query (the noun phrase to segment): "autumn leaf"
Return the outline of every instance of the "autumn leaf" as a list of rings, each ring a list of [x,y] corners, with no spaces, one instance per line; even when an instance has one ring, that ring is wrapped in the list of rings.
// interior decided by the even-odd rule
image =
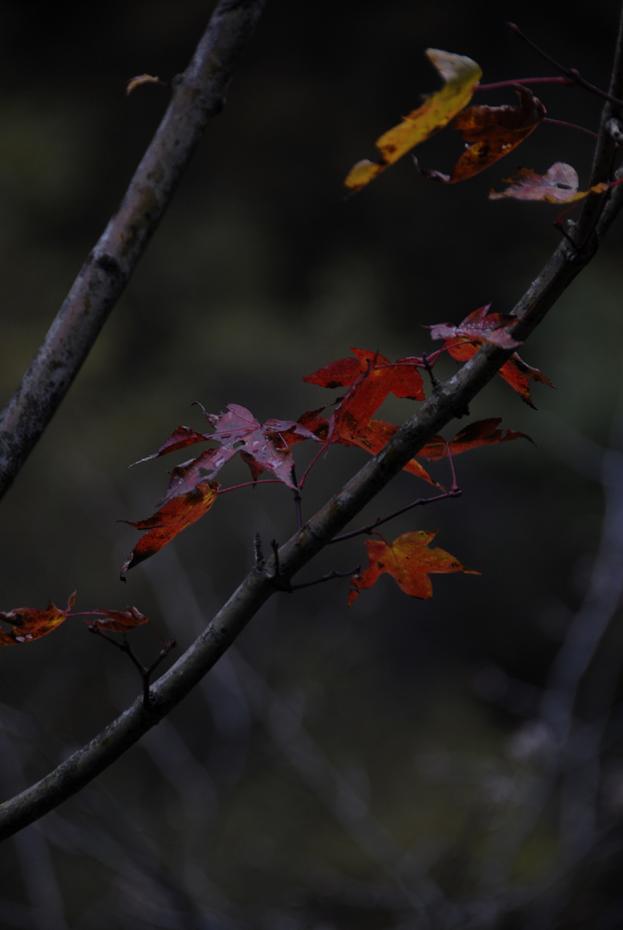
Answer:
[[[411,596],[424,599],[432,597],[433,592],[430,574],[462,572],[468,574],[480,574],[479,572],[466,569],[453,555],[440,548],[428,548],[435,536],[436,532],[416,531],[403,534],[390,543],[377,539],[367,541],[366,545],[369,564],[365,570],[352,578],[348,599],[349,607],[356,600],[362,590],[372,587],[383,573],[389,573],[405,593]]]
[[[156,452],[150,454],[138,460],[131,467],[174,452],[193,444],[207,441],[212,437],[208,434],[200,433],[184,425],[180,425],[174,431],[159,448]]]
[[[450,175],[437,171],[423,171],[428,176],[446,183],[457,183],[471,178],[512,152],[538,127],[547,112],[541,101],[525,88],[519,85],[516,90],[520,103],[516,106],[500,106],[494,107],[483,105],[468,107],[456,116],[449,127],[461,133],[466,147],[454,166]]]
[[[268,471],[293,490],[296,486],[293,477],[294,460],[286,437],[295,435],[303,439],[318,440],[313,432],[298,422],[287,420],[270,419],[261,424],[256,420],[248,409],[236,404],[229,404],[224,414],[206,416],[215,430],[209,437],[220,444],[219,454],[213,462],[214,471],[210,475],[215,474],[226,461],[238,452],[250,468],[254,480],[264,471]]]
[[[147,519],[134,522],[124,521],[137,529],[146,531],[134,548],[128,559],[121,568],[121,577],[124,581],[128,570],[158,552],[182,531],[205,515],[215,503],[218,493],[218,483],[205,481],[196,485],[193,489],[166,502],[157,512]]]
[[[350,433],[343,428],[342,432],[337,434],[335,441],[345,445],[356,446],[373,455],[378,454],[393,437],[398,430],[398,426],[384,421],[372,419],[365,425],[359,427],[356,432]],[[403,468],[403,470],[420,478],[433,486],[442,487],[439,483],[433,479],[425,468],[416,458],[412,458]]]
[[[76,591],[69,596],[66,608],[60,608],[51,602],[46,609],[40,609],[25,607],[16,608],[7,612],[0,612],[0,619],[11,626],[9,630],[0,629],[0,646],[7,646],[32,642],[52,632],[68,619],[76,600]]]
[[[426,55],[444,81],[443,88],[427,98],[421,106],[411,112],[398,124],[379,137],[375,144],[380,156],[380,162],[364,160],[354,165],[344,182],[346,187],[353,191],[360,190],[389,166],[393,164],[413,148],[447,125],[469,103],[482,74],[479,65],[470,58],[436,49],[426,49]]]
[[[498,323],[503,318],[498,314],[488,314],[489,307],[485,306],[474,311],[456,328],[465,332],[464,336],[454,336],[445,339],[443,347],[455,361],[465,362],[472,358],[483,344],[489,343],[500,346],[500,340],[505,338]],[[553,387],[552,382],[538,369],[527,364],[517,353],[513,353],[510,359],[502,365],[498,372],[499,376],[530,406],[536,408],[531,397],[530,387],[532,380]],[[449,324],[438,324],[439,328],[431,327],[431,335],[436,329],[436,334],[432,338],[443,338],[444,328]],[[487,319],[492,321],[492,328],[488,327]]]
[[[421,400],[425,397],[422,377],[419,370],[424,364],[421,358],[415,357],[402,358],[393,363],[380,353],[365,349],[352,348],[355,358],[340,359],[303,378],[305,382],[328,388],[347,387],[351,388],[336,409],[334,427],[340,435],[351,435],[367,423],[389,394],[402,398]]]
[[[159,77],[145,73],[133,77],[128,82],[126,86],[126,95],[130,95],[139,87],[149,84],[163,84]]]
[[[80,612],[75,616],[88,617],[95,617],[96,619],[88,621],[89,629],[103,632],[126,633],[138,626],[148,623],[148,619],[136,606],[130,606],[125,610],[94,609],[89,611]]]
[[[436,436],[418,451],[418,456],[430,461],[438,461],[450,455],[454,456],[487,445],[492,445],[514,440],[520,438],[524,438],[531,442],[530,437],[523,433],[507,429],[500,429],[501,418],[491,418],[472,423],[464,428],[451,440],[447,442],[442,436]]]
[[[429,327],[432,339],[476,341],[480,343],[487,342],[505,348],[514,348],[521,344],[513,338],[508,330],[517,323],[517,318],[504,318],[500,313],[490,312],[490,303],[473,311],[458,326],[445,323],[436,324]]]
[[[289,487],[294,489],[293,471],[294,461],[290,449],[295,436],[297,441],[307,440],[318,441],[318,437],[301,422],[288,420],[270,419],[263,424],[259,423],[247,408],[237,404],[229,404],[223,413],[211,414],[204,411],[204,415],[210,424],[211,432],[202,433],[185,426],[178,426],[157,451],[139,460],[136,465],[200,442],[216,442],[216,447],[206,450],[196,457],[180,464],[172,470],[164,503],[190,492],[200,483],[213,480],[228,461],[239,454],[249,467],[254,481],[264,471],[268,471]]]
[[[495,200],[507,198],[529,201],[538,201],[554,204],[569,204],[580,200],[592,193],[599,194],[604,192],[612,185],[602,182],[594,185],[586,190],[579,190],[579,179],[576,171],[571,165],[557,161],[542,176],[531,169],[522,168],[511,178],[505,180],[510,186],[501,191],[490,190],[488,199]]]

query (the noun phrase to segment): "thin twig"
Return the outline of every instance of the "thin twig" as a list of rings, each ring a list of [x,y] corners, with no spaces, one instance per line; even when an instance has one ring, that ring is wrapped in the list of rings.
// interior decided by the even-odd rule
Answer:
[[[542,120],[542,124],[547,124],[559,127],[570,129],[581,132],[592,137],[594,139],[598,139],[598,133],[583,126],[578,124],[563,120],[547,117]]]
[[[275,484],[283,484],[282,480],[276,478],[272,479],[262,479],[243,482],[218,489],[219,496],[228,493],[248,488],[255,488],[260,485]]]
[[[294,465],[292,467],[292,480],[294,485],[293,494],[297,530],[300,530],[303,524],[302,498],[301,487],[297,480],[296,469]]]
[[[520,85],[535,85],[552,84],[562,86],[573,86],[578,82],[570,77],[554,76],[544,76],[542,77],[533,77],[505,80],[497,82],[478,84],[475,89],[475,92],[483,91],[484,92],[505,89],[513,89]]]
[[[153,674],[165,658],[176,647],[176,642],[172,640],[165,643],[154,661],[148,666],[143,665],[134,652],[126,636],[119,641],[103,632],[97,624],[90,624],[88,630],[126,655],[139,674],[141,679],[144,710],[148,710],[151,700],[150,685]]]
[[[289,586],[288,591],[293,592],[306,588],[314,586],[334,580],[352,577],[360,572],[360,566],[358,566],[351,570],[343,571],[333,570],[322,576],[313,580]]]
[[[581,75],[577,69],[567,67],[554,58],[531,39],[522,32],[518,25],[512,22],[508,22],[507,25],[514,33],[571,82],[585,89],[595,95],[618,106],[623,106],[623,100],[619,97],[605,91],[587,80]]]
[[[306,468],[299,483],[299,488],[303,488],[312,470],[322,457],[327,453],[331,443],[327,441],[322,443],[321,447],[319,448]]]
[[[349,532],[336,536],[329,540],[330,544],[341,542],[354,538],[360,535],[371,535],[382,525],[415,508],[416,507],[434,503],[447,499],[461,496],[462,492],[461,488],[455,487],[453,483],[453,487],[445,493],[428,498],[419,498],[384,517],[380,517],[371,523],[365,526]],[[452,464],[453,482],[457,480]]]

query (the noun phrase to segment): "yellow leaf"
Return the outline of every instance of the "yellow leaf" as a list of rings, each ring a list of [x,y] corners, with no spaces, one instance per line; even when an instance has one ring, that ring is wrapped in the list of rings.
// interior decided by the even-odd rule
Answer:
[[[344,182],[348,189],[356,191],[367,185],[371,180],[413,148],[447,125],[470,101],[482,75],[479,65],[470,58],[436,49],[427,49],[426,55],[445,82],[441,89],[426,99],[422,105],[405,116],[400,124],[396,125],[379,137],[375,143],[381,157],[379,162],[364,160],[354,165]]]

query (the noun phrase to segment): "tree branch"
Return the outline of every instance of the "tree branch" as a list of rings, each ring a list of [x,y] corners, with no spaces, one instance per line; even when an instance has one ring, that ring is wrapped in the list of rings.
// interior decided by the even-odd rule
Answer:
[[[221,111],[234,68],[252,33],[266,0],[220,0],[185,72],[174,81],[172,99],[154,136],[136,170],[118,210],[112,217],[81,269],[18,389],[0,416],[0,497],[6,492],[49,423],[93,346],[111,310],[119,299],[163,214],[210,118]]]
[[[262,567],[258,565],[252,569],[205,629],[173,666],[152,685],[149,706],[140,698],[88,744],[75,752],[37,783],[0,805],[0,839],[8,837],[54,808],[87,784],[119,757],[184,698],[211,668],[268,599],[276,593],[274,579],[277,560],[280,578],[288,581],[337,535],[362,508],[394,478],[419,449],[462,411],[494,376],[513,352],[490,345],[484,348],[447,381],[439,385],[417,413],[404,423],[382,452],[370,460],[297,532]],[[558,298],[593,257],[598,244],[596,239],[591,249],[578,250],[566,240],[562,241],[540,273],[517,303],[512,313],[518,321],[511,334],[523,342],[541,321]],[[611,201],[609,222],[623,203],[621,198]],[[600,138],[605,131],[606,120],[602,120]]]
[[[171,668],[151,686],[151,702],[146,708],[141,697],[88,744],[75,752],[40,781],[0,806],[0,839],[6,838],[51,810],[82,788],[117,759],[184,698],[210,669],[268,599],[276,593],[274,584],[275,556],[267,560],[265,570],[252,569],[206,628]],[[424,402],[418,413],[405,422],[383,451],[364,465],[311,519],[278,550],[279,576],[287,581],[325,547],[370,500],[396,476],[419,449],[451,421],[495,375],[513,351],[489,346],[482,350]],[[571,246],[565,240],[558,247],[542,271],[518,302],[513,313],[520,320],[512,333],[525,339],[543,318],[558,297],[590,259],[577,257]]]

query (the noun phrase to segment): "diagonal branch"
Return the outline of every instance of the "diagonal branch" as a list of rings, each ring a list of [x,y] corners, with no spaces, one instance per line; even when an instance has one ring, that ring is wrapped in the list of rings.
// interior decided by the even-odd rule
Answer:
[[[183,699],[212,667],[269,598],[276,593],[273,581],[275,557],[267,560],[265,571],[252,569],[206,628],[172,667],[153,684],[149,706],[139,699],[89,743],[72,754],[55,769],[31,787],[0,805],[0,839],[8,837],[56,807],[91,781],[118,758]],[[394,478],[419,449],[455,417],[495,375],[513,351],[489,346],[483,349],[437,390],[401,428],[381,453],[366,463],[278,552],[280,578],[288,580],[324,548],[371,499]],[[514,309],[519,321],[513,334],[525,339],[543,318],[555,301],[590,259],[577,257],[570,244],[564,240]]]
[[[440,385],[415,415],[405,422],[381,453],[371,459],[299,530],[262,566],[252,569],[205,629],[178,660],[151,688],[151,699],[147,706],[139,699],[85,746],[77,750],[37,783],[0,805],[0,840],[10,836],[56,807],[91,781],[117,759],[184,698],[212,667],[269,598],[276,593],[274,579],[277,562],[281,579],[288,581],[337,535],[362,508],[396,476],[419,449],[462,411],[494,376],[513,352],[490,345],[485,347],[446,382]],[[595,254],[598,242],[596,237],[590,247],[578,250],[567,240],[562,241],[542,270],[516,304],[513,313],[518,321],[511,334],[523,342],[539,324],[559,297]],[[609,223],[623,204],[623,197],[609,201]],[[600,138],[606,130],[606,120],[602,120]]]
[[[210,118],[221,112],[234,67],[252,34],[266,0],[220,0],[185,72],[176,79],[170,104],[130,183],[118,210],[112,217],[81,269],[18,389],[0,415],[0,497],[6,492],[58,408],[94,344],[109,314],[124,290],[166,208]]]

